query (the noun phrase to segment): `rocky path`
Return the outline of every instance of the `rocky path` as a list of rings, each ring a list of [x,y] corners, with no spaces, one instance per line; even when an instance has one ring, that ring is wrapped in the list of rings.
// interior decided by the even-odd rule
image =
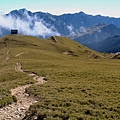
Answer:
[[[27,52],[22,52],[16,55],[15,57],[17,57],[26,53],[28,52],[26,51]]]
[[[6,63],[10,58],[10,53],[9,48],[6,54],[7,54],[5,61]]]
[[[37,102],[37,98],[36,98],[29,96],[30,95],[25,92],[26,88],[30,87],[31,85],[32,84],[27,84],[29,85],[20,86],[14,89],[11,89],[11,94],[17,97],[17,101],[18,99],[17,103],[14,103],[8,106],[1,109],[0,110],[0,120],[22,120],[25,116],[25,112],[29,109],[30,105],[31,105]],[[26,71],[26,74],[28,74],[28,75],[33,77],[33,81],[34,80],[37,82],[34,84],[42,84],[46,82],[44,79],[45,79],[45,77],[41,77],[37,75],[34,73],[29,73],[29,75]],[[18,62],[17,61],[15,68],[16,71],[19,72],[25,72],[22,68],[22,65]]]

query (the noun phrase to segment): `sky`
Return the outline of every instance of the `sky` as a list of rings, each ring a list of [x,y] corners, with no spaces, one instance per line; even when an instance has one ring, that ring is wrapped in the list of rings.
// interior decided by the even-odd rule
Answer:
[[[0,0],[0,14],[3,14],[8,13],[13,10],[18,9],[26,8],[26,9],[31,11],[34,12],[39,11],[43,12],[47,12],[56,15],[60,15],[66,13],[74,13],[82,11],[86,13],[87,14],[95,15],[99,15],[99,14],[104,16],[117,17],[117,18],[120,17],[120,0]]]

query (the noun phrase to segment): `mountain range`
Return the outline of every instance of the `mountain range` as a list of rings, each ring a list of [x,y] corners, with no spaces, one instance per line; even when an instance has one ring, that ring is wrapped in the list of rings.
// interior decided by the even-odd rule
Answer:
[[[9,13],[2,16],[0,16],[0,37],[10,34],[10,30],[13,29],[18,29],[20,35],[21,34],[30,35],[35,36],[41,38],[46,38],[52,36],[65,36],[73,39],[78,42],[94,49],[93,44],[94,43],[100,42],[110,37],[112,37],[116,35],[120,35],[120,18],[109,17],[98,15],[95,16],[86,14],[83,12],[76,13],[72,14],[65,14],[57,16],[58,15],[53,15],[49,13],[37,12],[32,12],[25,9],[21,9],[17,10],[14,10]]]

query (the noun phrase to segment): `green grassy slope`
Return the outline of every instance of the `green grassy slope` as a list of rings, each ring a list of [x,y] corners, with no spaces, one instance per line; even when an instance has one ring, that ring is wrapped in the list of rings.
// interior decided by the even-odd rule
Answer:
[[[79,44],[74,41],[67,38],[61,37],[56,37],[57,41],[55,44],[50,38],[46,40],[41,40],[37,38],[28,36],[23,36],[19,35],[17,36],[8,36],[1,38],[0,43],[0,62],[1,60],[0,69],[0,105],[1,107],[11,103],[15,100],[13,98],[10,94],[10,89],[15,87],[19,85],[24,85],[30,83],[34,83],[32,78],[23,73],[15,72],[14,67],[16,62],[20,62],[24,70],[34,72],[40,76],[45,76],[47,80],[47,83],[40,85],[34,85],[26,90],[29,94],[33,96],[38,97],[39,102],[31,106],[26,115],[27,115],[26,119],[30,117],[37,116],[39,120],[69,120],[104,119],[114,119],[119,120],[120,104],[120,99],[119,95],[120,91],[119,89],[120,83],[120,76],[119,71],[120,67],[119,64],[119,60],[101,59],[94,59],[97,58],[103,58],[103,54],[98,53],[87,48]],[[10,59],[6,62],[5,61],[7,54],[9,48]],[[20,55],[16,57],[19,53],[25,53]]]

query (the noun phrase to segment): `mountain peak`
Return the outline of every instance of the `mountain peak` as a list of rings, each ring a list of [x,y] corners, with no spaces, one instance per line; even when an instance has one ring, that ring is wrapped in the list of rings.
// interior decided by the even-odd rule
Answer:
[[[25,8],[21,8],[23,9],[20,9],[17,11],[22,12],[27,12],[29,11]]]
[[[86,14],[82,11],[80,11],[79,14]]]
[[[26,12],[27,12],[29,11],[25,8],[17,10],[13,10],[8,14],[7,15],[11,14],[12,15],[17,14],[17,15],[21,13],[22,14]]]

